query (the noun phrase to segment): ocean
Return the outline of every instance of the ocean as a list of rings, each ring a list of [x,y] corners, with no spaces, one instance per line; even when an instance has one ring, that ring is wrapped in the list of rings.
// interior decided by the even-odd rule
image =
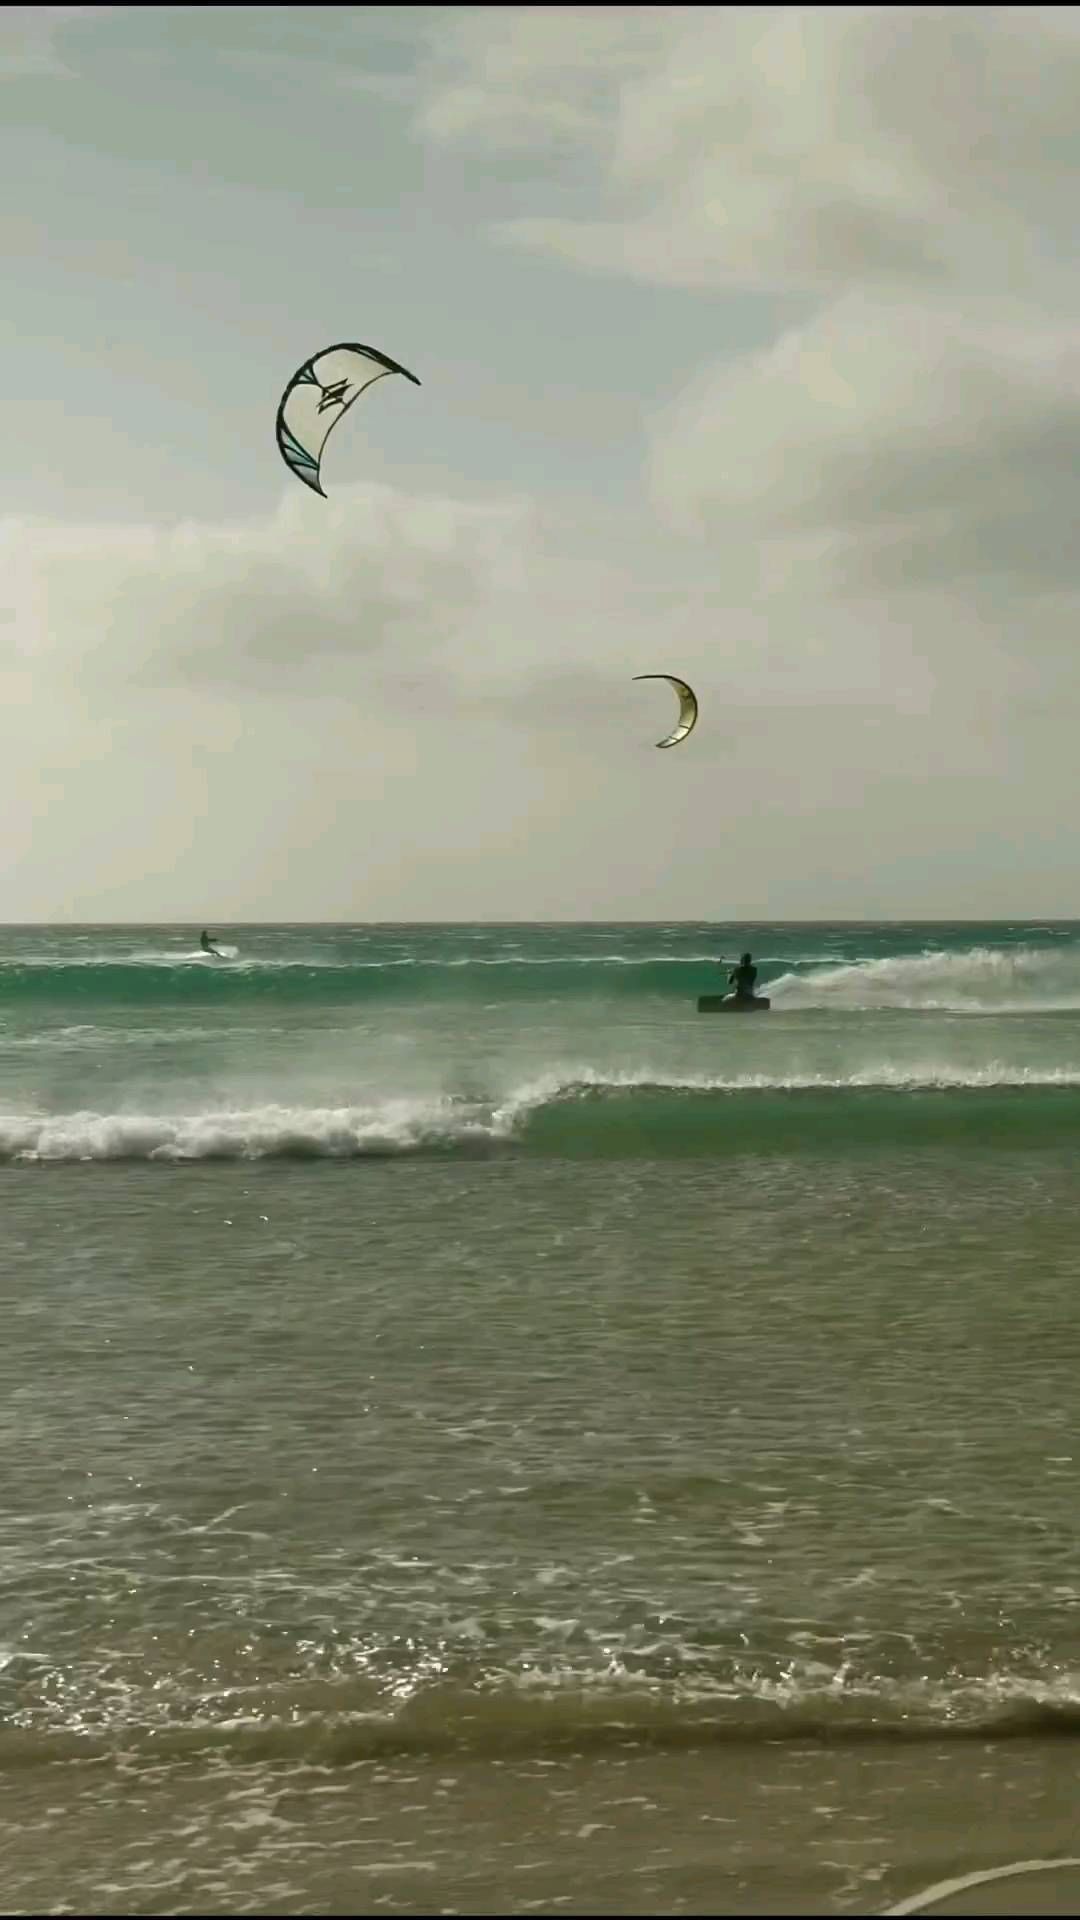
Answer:
[[[1075,1852],[1080,1716],[1080,1442],[1080,924],[603,925],[219,927],[235,958],[205,958],[190,927],[0,928],[0,1201],[4,1494],[0,1507],[0,1907],[5,1913],[872,1913],[948,1876]],[[749,947],[773,1011],[747,1020],[699,1017],[694,1004]]]

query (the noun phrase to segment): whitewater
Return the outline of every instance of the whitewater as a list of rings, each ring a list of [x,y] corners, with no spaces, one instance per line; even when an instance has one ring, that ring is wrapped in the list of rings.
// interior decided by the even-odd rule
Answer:
[[[216,927],[236,958],[208,960],[192,927],[0,929],[0,1403],[9,1467],[0,1522],[0,1837],[5,1912],[870,1912],[961,1872],[1068,1853],[1078,1776],[1075,1382],[1080,1364],[1080,924]],[[695,1006],[748,947],[773,1010],[755,1021],[708,1020]]]
[[[0,953],[0,1160],[8,1163],[227,1160],[492,1152],[624,1154],[644,1131],[659,1151],[761,1150],[780,1131],[814,1142],[924,1124],[931,1133],[984,1123],[993,1132],[1076,1125],[1080,1098],[1080,929],[1017,927],[712,928],[707,926],[260,928],[236,930],[233,961],[209,960],[182,929],[9,930]],[[696,1014],[696,997],[724,980],[718,961],[750,942],[774,1009],[765,1023],[720,1032]]]

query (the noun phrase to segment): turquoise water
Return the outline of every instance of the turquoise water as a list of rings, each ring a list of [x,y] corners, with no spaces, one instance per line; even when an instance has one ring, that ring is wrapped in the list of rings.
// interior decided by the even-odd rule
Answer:
[[[204,960],[190,929],[7,929],[0,937],[0,1165],[5,1458],[0,1723],[11,1910],[525,1911],[529,1860],[549,1900],[575,1911],[714,1910],[735,1843],[719,1823],[699,1888],[674,1897],[657,1853],[634,1906],[625,1799],[665,1806],[666,1846],[700,1863],[703,1825],[688,1840],[688,1781],[736,1753],[742,1821],[771,1820],[781,1854],[775,1749],[854,1754],[871,1742],[1027,1743],[1080,1725],[1075,1410],[1080,1344],[1080,926],[725,926],[220,929],[236,960]],[[803,1831],[793,1910],[858,1909],[915,1847],[888,1828],[891,1779],[870,1829]],[[493,1767],[567,1781],[596,1829],[567,1889],[557,1865],[583,1824],[529,1829],[489,1793]],[[774,1011],[749,1021],[697,1017],[694,1001],[749,944]],[[455,1792],[509,1863],[484,1907],[455,1848]],[[301,1795],[335,1870],[308,1871],[282,1795]],[[741,1854],[739,1911],[779,1911]],[[122,1823],[156,1794],[162,1821],[152,1842]],[[838,1818],[865,1819],[866,1783],[837,1787]],[[378,1836],[359,1830],[357,1792],[378,1802]],[[612,1792],[613,1768],[635,1771],[634,1795]]]
[[[190,934],[158,929],[8,930],[0,959],[0,1151],[9,1161],[402,1154],[427,1151],[603,1155],[759,1152],[781,1143],[790,1153],[901,1141],[1058,1140],[1080,1113],[1080,928],[1016,926],[808,927],[604,926],[250,929],[236,935],[236,960],[207,960]],[[766,1019],[721,1023],[696,1014],[696,997],[721,983],[715,956],[752,940],[773,1011]]]

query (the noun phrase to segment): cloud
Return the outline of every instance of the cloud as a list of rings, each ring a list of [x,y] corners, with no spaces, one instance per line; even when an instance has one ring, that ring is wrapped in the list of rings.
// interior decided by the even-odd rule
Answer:
[[[516,589],[528,543],[528,509],[522,504],[467,502],[434,495],[412,497],[386,485],[341,489],[325,504],[290,492],[272,517],[229,524],[185,523],[170,527],[61,525],[9,522],[0,535],[9,587],[11,617],[0,633],[15,656],[84,680],[119,679],[142,686],[232,686],[304,693],[362,658],[370,665],[438,665],[465,652],[462,635]]]
[[[948,585],[964,591],[1041,593],[1080,588],[1080,549],[1076,541],[1076,476],[1080,469],[1080,327],[1034,322],[1028,312],[892,302],[851,294],[756,356],[709,371],[658,426],[652,469],[653,498],[661,514],[707,538],[760,535],[778,543],[777,564],[856,591]]]
[[[674,284],[828,290],[868,284],[936,286],[956,278],[1014,292],[1076,245],[1075,183],[1080,157],[1080,16],[1075,8],[752,8],[740,9],[635,9],[581,29],[582,9],[527,9],[532,26],[472,12],[451,43],[456,68],[430,96],[421,125],[434,138],[538,146],[573,136],[597,162],[608,211],[599,218],[540,217],[503,223],[503,237],[559,254],[580,266]]]
[[[440,82],[422,122],[430,138],[532,149],[540,177],[550,143],[577,139],[581,217],[567,218],[553,188],[551,213],[501,221],[499,236],[589,269],[674,287],[775,289],[799,302],[799,321],[762,349],[708,366],[653,427],[648,493],[661,522],[706,545],[733,601],[739,593],[783,628],[798,594],[810,626],[834,620],[840,596],[905,653],[898,630],[917,616],[937,662],[1005,644],[994,604],[1040,609],[1028,632],[1054,654],[1065,606],[1080,588],[1075,507],[1080,435],[1076,180],[1080,171],[1080,11],[1074,8],[757,8],[593,11],[531,9],[532,26],[499,10],[473,11],[446,44]],[[846,651],[828,648],[820,668],[830,681]]]
[[[441,10],[429,39],[424,101],[418,118],[422,131],[438,140],[466,140],[489,149],[607,145],[621,85],[634,77],[665,45],[673,20],[688,19],[692,10],[638,8],[623,14],[609,7],[495,7]]]
[[[70,76],[74,70],[63,57],[60,47],[66,27],[71,24],[88,23],[110,18],[116,10],[112,8],[87,6],[8,6],[0,10],[0,79],[39,76]]]
[[[873,690],[866,646],[842,631],[823,641],[774,607],[770,619],[752,604],[751,571],[740,532],[701,546],[642,517],[564,509],[527,498],[465,499],[374,484],[335,491],[326,503],[289,491],[274,514],[244,521],[160,526],[10,522],[0,527],[0,667],[51,695],[41,710],[73,693],[85,710],[115,714],[128,703],[180,694],[241,704],[255,694],[295,712],[297,701],[362,696],[407,730],[426,716],[465,714],[563,743],[570,754],[585,753],[597,732],[616,753],[657,726],[655,707],[630,677],[637,672],[674,671],[699,681],[706,708],[731,700],[858,700]]]
[[[367,485],[318,502],[295,490],[266,518],[173,527],[9,523],[0,530],[0,568],[13,618],[0,627],[0,690],[11,725],[0,794],[13,820],[9,912],[36,915],[251,913],[308,914],[595,911],[641,889],[641,860],[660,868],[688,794],[704,824],[717,757],[730,750],[730,720],[718,711],[735,639],[700,617],[702,581],[689,593],[683,547],[597,515],[564,514],[531,501],[469,500]],[[664,665],[677,645],[679,667],[698,674],[711,725],[675,780],[659,778],[650,764],[668,709],[629,675]]]
[[[328,54],[320,26],[225,28],[225,58],[259,65],[269,113],[281,92],[265,62],[290,61],[302,84],[418,88],[423,137],[447,154],[445,208],[474,228],[490,207],[504,237],[542,251],[550,265],[471,251],[464,333],[425,383],[452,411],[420,432],[426,484],[335,488],[324,502],[291,485],[270,514],[178,524],[16,521],[0,527],[0,676],[11,723],[0,785],[26,871],[10,912],[50,914],[76,885],[83,911],[311,912],[701,912],[713,882],[728,911],[950,911],[981,860],[971,912],[1012,895],[999,850],[1022,821],[1030,894],[1073,884],[1072,814],[1080,349],[1074,323],[1078,17],[1074,10],[564,8],[397,9],[409,47],[345,13]],[[490,353],[472,316],[499,314],[507,277],[521,279],[545,337],[574,342],[581,289],[566,261],[661,288],[594,287],[567,389],[564,354]],[[370,188],[391,215],[396,300],[444,275],[426,224],[392,219],[420,188],[418,159],[388,149]],[[668,717],[667,693],[632,674],[683,673],[699,690],[703,719],[684,749],[654,752]],[[561,496],[532,417],[579,447],[588,402],[591,456]],[[644,417],[660,369],[686,364],[686,337],[709,363],[660,417]],[[670,298],[672,288],[780,288],[781,301]],[[265,166],[216,81],[204,103]],[[443,180],[426,167],[423,204],[441,221]],[[126,446],[134,432],[106,398],[94,404]],[[297,178],[316,222],[326,178]],[[192,346],[163,330],[156,369]],[[497,469],[487,497],[453,477]],[[39,450],[64,499],[65,462]],[[785,332],[735,350],[754,324]],[[126,235],[128,193],[118,172],[116,214]],[[188,53],[166,75],[189,84]]]
[[[1066,701],[1047,697],[1054,676],[1037,676],[1041,705],[1022,704],[1034,678],[987,611],[925,591],[918,621],[869,594],[829,606],[782,580],[755,602],[746,573],[758,560],[744,524],[692,544],[658,528],[513,504],[365,486],[320,502],[293,493],[266,519],[173,528],[10,524],[0,531],[0,566],[15,618],[0,626],[0,689],[12,724],[0,784],[13,828],[11,911],[24,914],[240,915],[272,909],[280,915],[697,912],[723,847],[724,894],[749,912],[822,910],[813,883],[831,886],[828,910],[862,911],[866,839],[901,848],[905,823],[924,850],[943,811],[988,809],[980,834],[1018,816],[1004,777],[1020,772],[1050,811],[1060,815],[1072,760]],[[631,683],[633,672],[685,673],[702,697],[702,720],[686,749],[654,752],[669,715],[665,688]],[[1024,623],[1031,658],[1049,650],[1049,614]],[[1059,692],[1075,669],[1061,659]]]

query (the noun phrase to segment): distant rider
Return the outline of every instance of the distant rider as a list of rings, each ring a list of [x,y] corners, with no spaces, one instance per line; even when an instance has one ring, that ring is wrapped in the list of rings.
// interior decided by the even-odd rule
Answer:
[[[222,957],[216,948],[211,942],[211,938],[207,930],[203,930],[200,937],[200,944],[202,951],[215,957]]]
[[[739,965],[729,974],[729,984],[735,989],[735,998],[739,1000],[749,1000],[754,998],[754,989],[757,977],[757,969],[752,963],[751,953],[747,952],[742,955]]]

